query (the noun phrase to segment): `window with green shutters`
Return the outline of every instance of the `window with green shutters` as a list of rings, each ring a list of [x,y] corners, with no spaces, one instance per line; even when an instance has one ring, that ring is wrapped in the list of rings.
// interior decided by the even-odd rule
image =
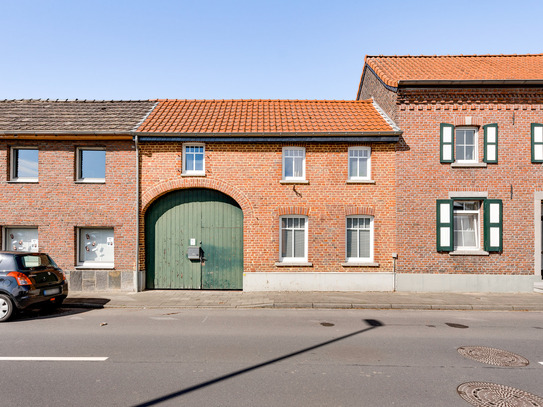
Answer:
[[[543,163],[543,124],[533,123],[531,125],[531,159],[532,163]]]
[[[478,146],[479,128],[467,125],[457,126],[447,123],[440,123],[440,163],[455,163],[467,165],[480,163],[480,154]],[[498,123],[483,125],[484,135],[484,143],[483,162],[488,163],[498,163]],[[541,150],[542,161],[543,163],[543,146]],[[542,138],[542,147],[543,145],[543,136]]]
[[[436,231],[437,251],[444,252],[450,252],[458,250],[464,252],[475,251],[483,249],[488,252],[501,252],[503,248],[503,221],[503,209],[501,200],[495,199],[476,200],[468,198],[457,198],[453,199],[436,200]],[[479,235],[480,210],[481,206],[483,210],[483,245]]]

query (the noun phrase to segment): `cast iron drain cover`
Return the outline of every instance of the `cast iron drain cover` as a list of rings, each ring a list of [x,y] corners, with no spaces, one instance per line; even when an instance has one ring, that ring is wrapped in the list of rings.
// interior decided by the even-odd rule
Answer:
[[[502,385],[485,382],[468,382],[460,385],[457,389],[458,394],[467,402],[474,406],[485,407],[543,407],[543,398],[521,390]]]
[[[458,352],[462,355],[473,360],[492,365],[506,367],[523,367],[528,365],[530,361],[519,355],[506,351],[494,348],[486,347],[476,347],[464,346],[459,348],[458,347]]]

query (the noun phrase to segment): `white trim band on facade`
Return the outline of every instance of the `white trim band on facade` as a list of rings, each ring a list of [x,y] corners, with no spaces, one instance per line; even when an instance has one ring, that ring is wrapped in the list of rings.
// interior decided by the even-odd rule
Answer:
[[[533,292],[534,288],[534,283],[540,279],[536,276],[532,275],[503,275],[473,274],[469,275],[463,274],[430,274],[398,273],[396,276],[396,291],[413,292],[451,292],[468,293],[479,292],[498,293]]]
[[[488,198],[488,192],[484,191],[450,191],[448,194],[449,199],[456,198],[467,198],[465,197],[474,198]]]
[[[393,291],[394,281],[394,273],[390,272],[252,272],[243,274],[243,291],[349,291],[353,292],[374,291]]]

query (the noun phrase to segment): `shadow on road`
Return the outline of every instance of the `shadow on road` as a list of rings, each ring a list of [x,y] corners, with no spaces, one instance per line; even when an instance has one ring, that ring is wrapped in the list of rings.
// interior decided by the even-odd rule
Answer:
[[[384,326],[384,324],[377,320],[369,319],[365,319],[364,321],[369,327],[354,332],[304,349],[258,364],[253,366],[230,373],[190,387],[169,394],[134,406],[135,407],[144,407],[153,406],[171,399],[179,397],[189,393],[235,377],[263,367],[285,360],[304,353],[360,334],[367,332],[378,327]]]

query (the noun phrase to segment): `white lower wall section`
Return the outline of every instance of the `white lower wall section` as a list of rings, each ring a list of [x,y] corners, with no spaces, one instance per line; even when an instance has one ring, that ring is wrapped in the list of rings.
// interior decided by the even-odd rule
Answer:
[[[475,275],[457,274],[422,274],[398,273],[396,277],[396,291],[426,292],[504,292],[533,292],[534,288],[534,282],[542,280],[536,276],[530,275],[515,276],[513,275],[497,275],[479,274]]]
[[[361,273],[355,272],[345,272],[341,273],[327,272],[252,272],[250,273],[244,273],[243,282],[243,290],[246,291],[393,291],[394,281],[394,277],[393,273],[387,272]]]

